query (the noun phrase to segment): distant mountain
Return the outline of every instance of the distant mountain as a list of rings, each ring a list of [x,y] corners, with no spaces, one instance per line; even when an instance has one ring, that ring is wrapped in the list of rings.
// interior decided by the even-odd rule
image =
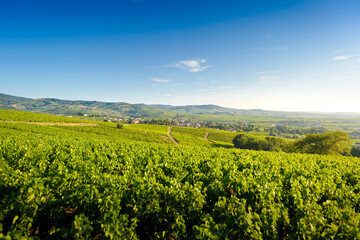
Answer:
[[[15,96],[3,94],[0,93],[0,107],[10,107],[10,106],[24,101],[28,101],[32,99],[28,98],[18,97]]]
[[[308,113],[299,113],[275,111],[267,111],[259,109],[247,110],[221,107],[216,105],[192,105],[182,106],[160,105],[132,104],[121,102],[106,102],[94,101],[72,100],[64,100],[52,98],[45,98],[35,99],[13,96],[0,93],[0,108],[53,114],[62,115],[70,115],[83,114],[105,116],[121,116],[144,117],[157,118],[182,117],[186,117],[190,115],[238,115],[257,116],[278,117],[311,116],[319,115],[320,114]]]
[[[92,115],[97,115],[118,116],[122,115],[135,116],[141,116],[158,117],[163,111],[163,109],[156,106],[153,106],[141,104],[130,104],[121,102],[117,103],[103,102],[96,101],[70,100],[63,100],[52,98],[46,98],[34,99],[17,97],[0,93],[0,108],[20,110],[44,113],[70,115],[74,115],[80,113]]]
[[[198,114],[205,115],[212,114],[231,115],[241,113],[249,110],[241,110],[229,108],[226,108],[214,105],[194,105],[182,106],[160,105],[132,104],[121,102],[107,102],[74,100],[63,100],[52,98],[45,98],[35,99],[18,97],[4,94],[0,94],[0,107],[3,108],[20,110],[56,114],[72,115],[80,113],[91,115],[100,115],[117,116],[121,115],[150,117],[159,118],[170,117],[185,114]]]

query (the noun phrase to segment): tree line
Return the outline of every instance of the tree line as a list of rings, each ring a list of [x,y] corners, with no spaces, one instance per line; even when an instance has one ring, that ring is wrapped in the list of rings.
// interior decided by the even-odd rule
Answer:
[[[290,153],[292,152],[316,154],[327,155],[336,155],[353,156],[360,157],[360,146],[356,147],[352,146],[352,142],[347,133],[340,131],[331,132],[327,131],[322,133],[311,133],[306,134],[304,138],[297,140],[293,142],[284,139],[273,137],[266,137],[254,136],[248,135],[243,133],[238,135],[233,139],[233,143],[235,148],[258,150],[269,151],[281,151]]]

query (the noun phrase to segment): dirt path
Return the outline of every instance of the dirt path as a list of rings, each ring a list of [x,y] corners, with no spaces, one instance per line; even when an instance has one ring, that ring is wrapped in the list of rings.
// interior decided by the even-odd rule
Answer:
[[[206,132],[206,134],[204,138],[206,140],[208,140],[209,132]]]
[[[214,142],[208,139],[209,133],[210,132],[206,132],[206,134],[204,138],[206,140],[212,143]]]
[[[168,135],[173,142],[177,145],[181,145],[179,141],[171,135],[171,131],[172,127],[169,126],[168,129]]]
[[[89,123],[72,123],[54,122],[34,122],[16,121],[0,121],[0,122],[9,123],[13,123],[30,124],[40,125],[55,126],[96,126],[99,124]]]

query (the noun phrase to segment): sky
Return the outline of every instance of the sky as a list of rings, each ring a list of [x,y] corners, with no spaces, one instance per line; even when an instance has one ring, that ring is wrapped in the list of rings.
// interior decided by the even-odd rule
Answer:
[[[242,109],[256,109],[290,111],[360,112],[360,1],[354,0],[151,0],[0,0],[0,93],[33,98],[49,98],[154,104],[186,105],[211,104]]]

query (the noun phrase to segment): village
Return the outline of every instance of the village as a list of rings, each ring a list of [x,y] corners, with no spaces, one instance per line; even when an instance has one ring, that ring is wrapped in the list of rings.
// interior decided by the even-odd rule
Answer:
[[[99,116],[84,114],[77,114],[81,116],[80,120],[81,119],[87,119],[91,118],[102,121],[107,122],[119,123],[130,124],[150,124],[163,125],[181,127],[190,127],[199,128],[204,127],[230,131],[234,132],[238,132],[246,128],[253,130],[253,125],[248,125],[245,121],[244,123],[240,122],[236,124],[229,123],[225,122],[218,123],[214,123],[206,121],[202,122],[198,121],[193,121],[190,119],[175,119],[177,118],[169,119],[154,119],[135,117],[126,116],[122,117],[105,116]],[[64,116],[72,118],[75,115],[64,115]]]

